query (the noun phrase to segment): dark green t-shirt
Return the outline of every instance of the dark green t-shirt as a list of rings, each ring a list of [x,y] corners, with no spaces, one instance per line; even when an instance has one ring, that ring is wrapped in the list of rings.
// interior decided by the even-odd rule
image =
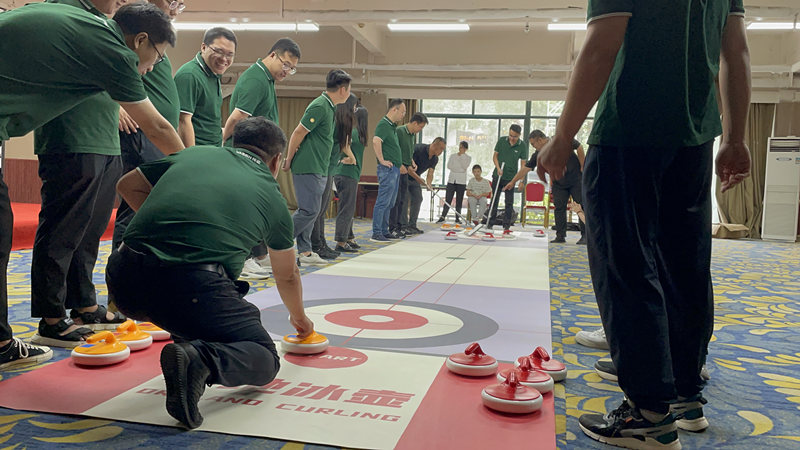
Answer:
[[[327,177],[333,142],[335,106],[327,94],[324,93],[310,103],[301,119],[300,124],[309,131],[301,143],[291,162],[291,170],[293,174],[316,174]]]
[[[401,150],[401,154],[402,164],[406,166],[412,166],[412,158],[414,150],[415,140],[415,136],[409,132],[406,125],[396,127],[396,133],[398,138],[398,142]]]
[[[290,249],[294,244],[294,233],[292,219],[277,183],[264,162],[253,153],[241,148],[199,146],[186,149],[160,160],[143,164],[138,168],[153,187],[145,202],[133,218],[123,237],[125,243],[135,249],[150,251],[166,265],[175,265],[201,263],[221,263],[231,277],[237,278],[251,249],[261,241],[274,250]]]
[[[174,77],[180,101],[180,112],[192,115],[191,121],[194,129],[196,145],[221,145],[222,138],[221,117],[222,95],[220,77],[209,68],[203,59],[199,51],[196,56],[179,68]]]
[[[362,169],[363,155],[365,147],[360,141],[358,131],[354,128],[351,135],[351,150],[356,160],[356,165],[348,164],[337,164],[332,175],[339,175],[348,177],[356,180],[360,180],[361,171]],[[340,160],[346,156],[340,151],[338,160]]]
[[[588,18],[589,22],[611,15],[630,16],[623,44],[618,54],[606,88],[598,102],[592,131],[588,141],[591,145],[670,147],[694,146],[713,140],[721,131],[715,84],[715,79],[718,74],[722,33],[729,14],[744,15],[742,0],[711,0],[705,1],[679,0],[590,0],[588,4]]]
[[[395,167],[399,167],[402,163],[402,153],[397,136],[396,128],[397,128],[396,124],[387,117],[385,115],[379,122],[375,131],[375,137],[381,138],[382,143],[381,147],[383,159],[391,162]]]
[[[499,165],[505,163],[501,180],[511,180],[516,174],[518,170],[520,160],[526,160],[528,156],[528,148],[526,143],[520,138],[514,146],[510,144],[508,135],[499,139],[495,146],[494,152],[499,153],[497,154]],[[492,172],[493,177],[497,177],[497,167]]]
[[[180,107],[180,100],[175,82],[173,78],[171,63],[167,55],[164,55],[164,60],[156,64],[152,71],[143,76],[144,85],[148,96],[160,114],[177,130],[179,121]]]
[[[0,140],[23,135],[64,113],[90,97],[105,90],[113,100],[121,102],[141,102],[147,98],[138,69],[138,56],[126,46],[121,29],[110,19],[95,16],[79,8],[67,5],[34,3],[0,14],[0,104]]]
[[[230,110],[238,109],[252,117],[263,117],[277,124],[279,123],[279,118],[276,94],[274,85],[275,81],[272,75],[260,59],[254,64],[244,71],[237,81],[230,100]],[[225,145],[232,145],[232,138],[229,138]]]

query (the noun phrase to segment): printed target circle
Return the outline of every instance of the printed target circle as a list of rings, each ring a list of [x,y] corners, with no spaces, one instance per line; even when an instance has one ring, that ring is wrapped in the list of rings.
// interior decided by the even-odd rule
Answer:
[[[414,348],[435,347],[468,343],[484,339],[495,334],[500,326],[493,320],[480,314],[456,307],[429,303],[405,301],[400,303],[395,299],[363,299],[347,298],[304,301],[306,313],[314,322],[316,331],[328,337],[332,345],[340,345],[346,341],[348,347],[399,348]],[[282,335],[294,332],[287,319],[286,312],[284,308],[268,308],[262,312],[262,323],[272,333]]]

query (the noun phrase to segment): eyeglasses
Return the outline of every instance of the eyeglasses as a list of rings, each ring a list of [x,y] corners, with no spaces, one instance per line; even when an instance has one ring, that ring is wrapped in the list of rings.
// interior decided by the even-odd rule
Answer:
[[[166,56],[160,53],[152,39],[148,36],[148,40],[156,52],[158,56],[157,60],[155,61],[154,65],[160,63],[164,60],[165,57]]]
[[[282,59],[276,52],[275,54],[276,58],[282,63],[282,69],[288,73],[289,75],[293,75],[297,72],[297,68],[292,66],[283,60]]]
[[[227,53],[223,50],[209,45],[208,48],[210,48],[213,52],[221,57],[226,58],[232,61],[233,61],[235,54],[236,53]]]
[[[169,5],[169,9],[172,10],[177,10],[177,13],[180,13],[184,11],[186,7],[186,5],[177,1],[172,1]]]

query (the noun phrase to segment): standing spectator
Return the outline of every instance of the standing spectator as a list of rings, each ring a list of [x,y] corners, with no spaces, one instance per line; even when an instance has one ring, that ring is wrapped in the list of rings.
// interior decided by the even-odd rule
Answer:
[[[355,241],[352,227],[357,198],[358,184],[362,170],[363,154],[367,142],[368,128],[368,110],[364,107],[358,106],[355,113],[355,123],[352,131],[350,149],[355,162],[343,162],[334,169],[334,179],[339,200],[336,220],[335,237],[337,244],[335,250],[341,252],[356,252],[360,247]]]
[[[402,154],[402,164],[399,168],[400,175],[398,181],[398,194],[390,214],[389,226],[390,234],[397,238],[401,238],[405,237],[409,221],[407,214],[408,181],[412,178],[409,174],[409,170],[414,168],[413,155],[416,136],[428,124],[428,118],[422,113],[418,112],[413,114],[408,124],[397,127],[396,131]]]
[[[396,132],[397,123],[406,115],[406,107],[403,99],[393,99],[389,102],[387,114],[381,119],[376,127],[375,134],[373,138],[373,148],[378,162],[377,175],[379,185],[378,193],[373,210],[373,221],[371,241],[381,243],[399,239],[400,237],[389,232],[389,223],[390,213],[395,201],[398,192],[399,168],[402,163],[402,154]]]
[[[446,219],[454,194],[456,198],[455,210],[460,214],[467,183],[467,171],[470,167],[472,158],[468,155],[466,155],[469,145],[467,141],[461,141],[459,145],[458,153],[450,157],[447,162],[447,166],[449,170],[448,181],[446,187],[446,192],[445,203],[443,207],[441,215],[437,223],[443,223]],[[455,223],[461,223],[460,219],[456,215]]]

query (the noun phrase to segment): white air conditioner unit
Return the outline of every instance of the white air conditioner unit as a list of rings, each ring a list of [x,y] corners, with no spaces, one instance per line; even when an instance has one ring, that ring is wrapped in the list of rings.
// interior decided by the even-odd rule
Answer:
[[[762,239],[777,240],[794,242],[797,236],[798,216],[798,202],[800,202],[800,137],[788,137],[784,138],[769,138],[768,143],[762,223]]]

